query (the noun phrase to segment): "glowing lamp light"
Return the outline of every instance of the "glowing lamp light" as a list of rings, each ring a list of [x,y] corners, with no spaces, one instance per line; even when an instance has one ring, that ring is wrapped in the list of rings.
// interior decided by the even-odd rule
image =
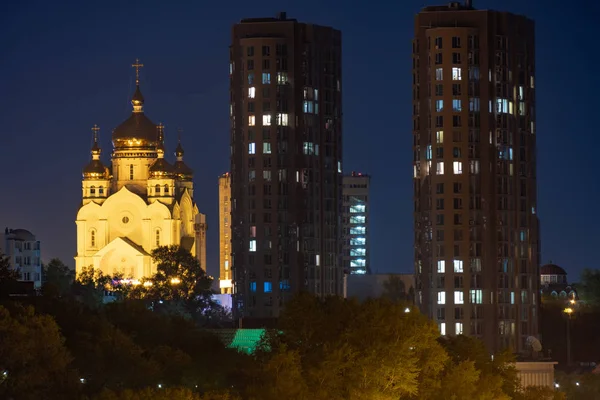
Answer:
[[[410,308],[408,307],[406,307],[404,311],[405,313],[409,313],[410,312]]]
[[[573,313],[574,310],[570,307],[566,308],[562,311],[569,315]]]
[[[150,281],[145,281],[143,284],[144,287],[150,287],[154,284]]]
[[[178,278],[172,278],[170,282],[175,285],[181,283],[181,280]]]

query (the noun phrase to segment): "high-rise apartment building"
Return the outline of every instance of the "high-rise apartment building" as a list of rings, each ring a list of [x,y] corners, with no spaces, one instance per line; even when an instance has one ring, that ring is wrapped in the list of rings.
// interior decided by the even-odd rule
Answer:
[[[416,16],[413,49],[413,117],[415,268],[417,284],[417,299],[423,311],[438,322],[442,335],[464,334],[480,337],[492,352],[507,347],[519,352],[524,348],[527,337],[538,335],[539,252],[540,247],[536,181],[535,69],[534,21],[525,17],[505,12],[474,9],[469,1],[464,5],[460,3],[425,8]]]
[[[296,292],[306,291],[320,295],[343,294],[343,274],[341,259],[342,161],[342,60],[341,32],[329,27],[300,23],[281,12],[277,18],[244,19],[233,27],[230,54],[231,141],[232,263],[234,294],[234,314],[238,317],[268,318],[277,316],[288,299]]]
[[[353,172],[343,177],[343,263],[345,272],[351,274],[367,274],[371,273],[369,245],[369,203],[370,175]]]
[[[231,253],[231,210],[230,206],[231,192],[231,177],[229,172],[219,176],[219,240],[220,268],[219,285],[221,294],[232,294]]]

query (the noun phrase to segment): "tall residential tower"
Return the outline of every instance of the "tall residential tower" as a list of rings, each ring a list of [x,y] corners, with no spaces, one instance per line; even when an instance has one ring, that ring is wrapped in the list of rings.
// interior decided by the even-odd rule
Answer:
[[[538,335],[539,252],[540,248],[536,180],[535,69],[534,22],[525,17],[504,12],[474,9],[469,0],[465,5],[455,2],[442,6],[425,7],[416,17],[413,47],[413,133],[414,169],[415,270],[417,282],[417,299],[424,313],[437,320],[442,334],[464,334],[480,337],[491,351],[507,348],[519,351],[524,348],[527,337]]]
[[[233,27],[230,52],[231,180],[232,267],[234,291],[234,314],[238,317],[268,318],[277,316],[287,300],[296,292],[303,290],[320,295],[343,294],[343,274],[341,260],[342,140],[342,107],[341,32],[329,27],[300,23],[281,12],[277,18],[244,19]]]
[[[219,269],[220,273],[219,278],[219,286],[221,294],[232,294],[231,256],[231,207],[230,203],[231,195],[231,177],[229,172],[219,176],[219,242]]]
[[[369,203],[370,175],[354,172],[343,177],[343,264],[346,273],[353,274],[367,274],[371,272],[369,245]]]

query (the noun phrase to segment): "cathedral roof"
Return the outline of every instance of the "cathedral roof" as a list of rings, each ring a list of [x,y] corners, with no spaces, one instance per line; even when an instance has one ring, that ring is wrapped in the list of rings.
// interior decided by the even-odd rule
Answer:
[[[181,144],[181,141],[179,141],[177,146],[175,152],[176,157],[183,157],[184,153],[184,150]]]
[[[155,124],[142,112],[134,112],[130,117],[121,124],[113,131],[112,138],[114,147],[143,147],[156,146],[157,138],[156,124]]]
[[[172,174],[174,172],[174,168],[173,167],[168,161],[163,158],[158,158],[152,165],[149,169],[150,173],[153,175],[162,175],[160,174],[168,175]]]
[[[91,150],[91,159],[89,163],[84,167],[83,172],[83,177],[86,178],[97,179],[105,176],[107,170],[103,163],[100,161],[101,149],[98,142],[98,131],[101,129],[96,125],[92,128],[93,136],[93,144]]]
[[[187,178],[191,178],[193,174],[193,170],[182,161],[176,161],[174,164],[174,171],[177,176],[183,179]]]
[[[84,177],[91,177],[95,175],[99,175],[101,176],[105,174],[106,170],[104,165],[103,164],[100,160],[92,160],[84,167],[83,172]]]

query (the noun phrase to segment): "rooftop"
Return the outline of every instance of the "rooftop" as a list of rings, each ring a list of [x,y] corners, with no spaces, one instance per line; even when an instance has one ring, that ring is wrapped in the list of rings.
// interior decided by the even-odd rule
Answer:
[[[297,20],[295,19],[288,19],[287,17],[287,13],[285,12],[280,12],[278,13],[277,13],[276,17],[266,17],[252,18],[248,18],[242,19],[240,23],[255,23],[276,22],[286,21],[291,22],[297,22]]]

